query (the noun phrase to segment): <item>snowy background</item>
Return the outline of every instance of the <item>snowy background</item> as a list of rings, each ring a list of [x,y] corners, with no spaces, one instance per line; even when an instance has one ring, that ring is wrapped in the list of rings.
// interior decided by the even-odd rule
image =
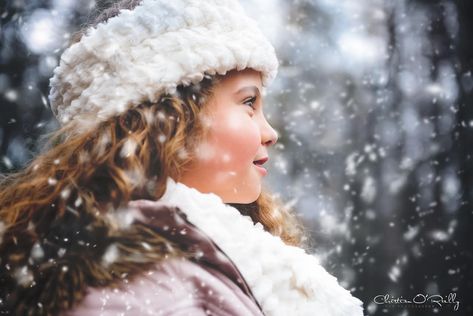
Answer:
[[[473,43],[472,39],[473,1],[395,0],[311,0],[243,0],[247,12],[257,20],[276,48],[281,65],[278,77],[266,92],[265,105],[268,120],[279,133],[279,142],[270,152],[268,185],[299,211],[312,235],[313,250],[324,260],[326,268],[347,288],[364,301],[367,315],[473,315],[473,259],[471,243],[473,239],[473,165]],[[41,148],[40,136],[58,127],[47,105],[48,81],[69,36],[84,22],[95,5],[94,0],[2,0],[0,6],[0,172],[7,173],[22,168]],[[410,299],[418,293],[444,296],[455,292],[460,305],[456,312],[451,303],[421,308],[379,305],[373,302],[374,296],[384,294]]]

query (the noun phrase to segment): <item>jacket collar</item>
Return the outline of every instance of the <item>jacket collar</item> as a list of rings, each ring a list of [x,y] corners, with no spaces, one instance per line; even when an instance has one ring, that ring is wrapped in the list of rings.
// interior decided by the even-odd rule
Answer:
[[[221,272],[236,284],[244,293],[250,297],[257,306],[261,309],[261,307],[251,291],[244,278],[231,260],[215,243],[210,237],[188,220],[187,215],[178,208],[163,204],[159,201],[141,200],[136,200],[129,203],[130,209],[128,210],[136,209],[142,217],[141,221],[146,223],[167,240],[180,247],[187,254],[189,259],[199,264],[203,264]]]
[[[287,245],[278,237],[271,234],[263,229],[261,223],[254,224],[250,217],[243,215],[235,208],[224,203],[220,197],[212,193],[204,193],[168,178],[165,193],[157,203],[163,203],[177,207],[186,214],[186,218],[200,229],[213,240],[237,266],[266,315],[312,315],[315,310],[321,315],[330,316],[363,315],[362,301],[352,296],[350,292],[339,285],[336,278],[325,270],[316,256],[307,253],[301,248]]]

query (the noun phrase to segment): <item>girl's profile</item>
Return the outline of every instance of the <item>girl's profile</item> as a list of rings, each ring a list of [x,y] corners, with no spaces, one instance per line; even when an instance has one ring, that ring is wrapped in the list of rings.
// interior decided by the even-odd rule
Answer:
[[[9,315],[298,315],[355,316],[363,314],[363,303],[339,284],[305,248],[306,234],[294,211],[264,185],[271,147],[278,142],[278,134],[265,115],[265,90],[277,75],[278,59],[273,46],[236,0],[207,1],[195,0],[123,0],[114,2],[96,13],[94,19],[73,37],[50,81],[49,104],[61,127],[50,136],[48,146],[25,169],[2,179],[0,190],[0,312]]]

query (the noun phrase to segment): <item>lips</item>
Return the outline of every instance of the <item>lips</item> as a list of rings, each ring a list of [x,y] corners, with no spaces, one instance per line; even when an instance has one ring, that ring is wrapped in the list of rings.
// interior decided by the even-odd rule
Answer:
[[[267,157],[263,157],[263,158],[253,161],[254,164],[260,166],[261,166],[266,162],[267,162],[269,158]]]
[[[258,171],[260,172],[262,176],[265,176],[267,174],[267,170],[263,167],[263,164],[268,161],[268,157],[264,157],[253,161],[253,163]]]
[[[263,164],[269,159],[266,157],[258,160],[256,160],[252,163],[256,166],[255,167],[262,176],[265,176],[267,174],[267,170],[263,167]]]

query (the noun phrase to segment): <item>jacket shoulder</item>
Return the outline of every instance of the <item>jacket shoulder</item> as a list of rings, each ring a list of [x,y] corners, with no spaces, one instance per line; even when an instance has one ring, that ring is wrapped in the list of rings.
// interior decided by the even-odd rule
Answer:
[[[64,314],[68,316],[87,315],[144,315],[256,315],[262,315],[257,307],[245,293],[232,281],[218,270],[183,257],[173,257],[162,261],[152,269],[130,282],[124,281],[124,286],[120,288],[90,288],[82,303],[76,308]]]
[[[49,315],[67,311],[82,310],[74,315],[88,315],[90,311],[100,311],[101,315],[116,314],[115,310],[136,310],[131,315],[146,315],[148,310],[197,308],[191,314],[198,314],[206,308],[231,309],[234,301],[239,310],[249,310],[248,315],[259,305],[235,265],[212,240],[188,220],[179,208],[148,201],[149,203],[129,208],[118,209],[104,215],[99,215],[91,209],[80,212],[67,212],[55,218],[47,225],[33,226],[36,235],[27,230],[14,233],[4,233],[0,249],[0,313],[13,314]],[[228,303],[220,304],[214,293],[221,295]],[[239,315],[238,311],[230,314]]]

